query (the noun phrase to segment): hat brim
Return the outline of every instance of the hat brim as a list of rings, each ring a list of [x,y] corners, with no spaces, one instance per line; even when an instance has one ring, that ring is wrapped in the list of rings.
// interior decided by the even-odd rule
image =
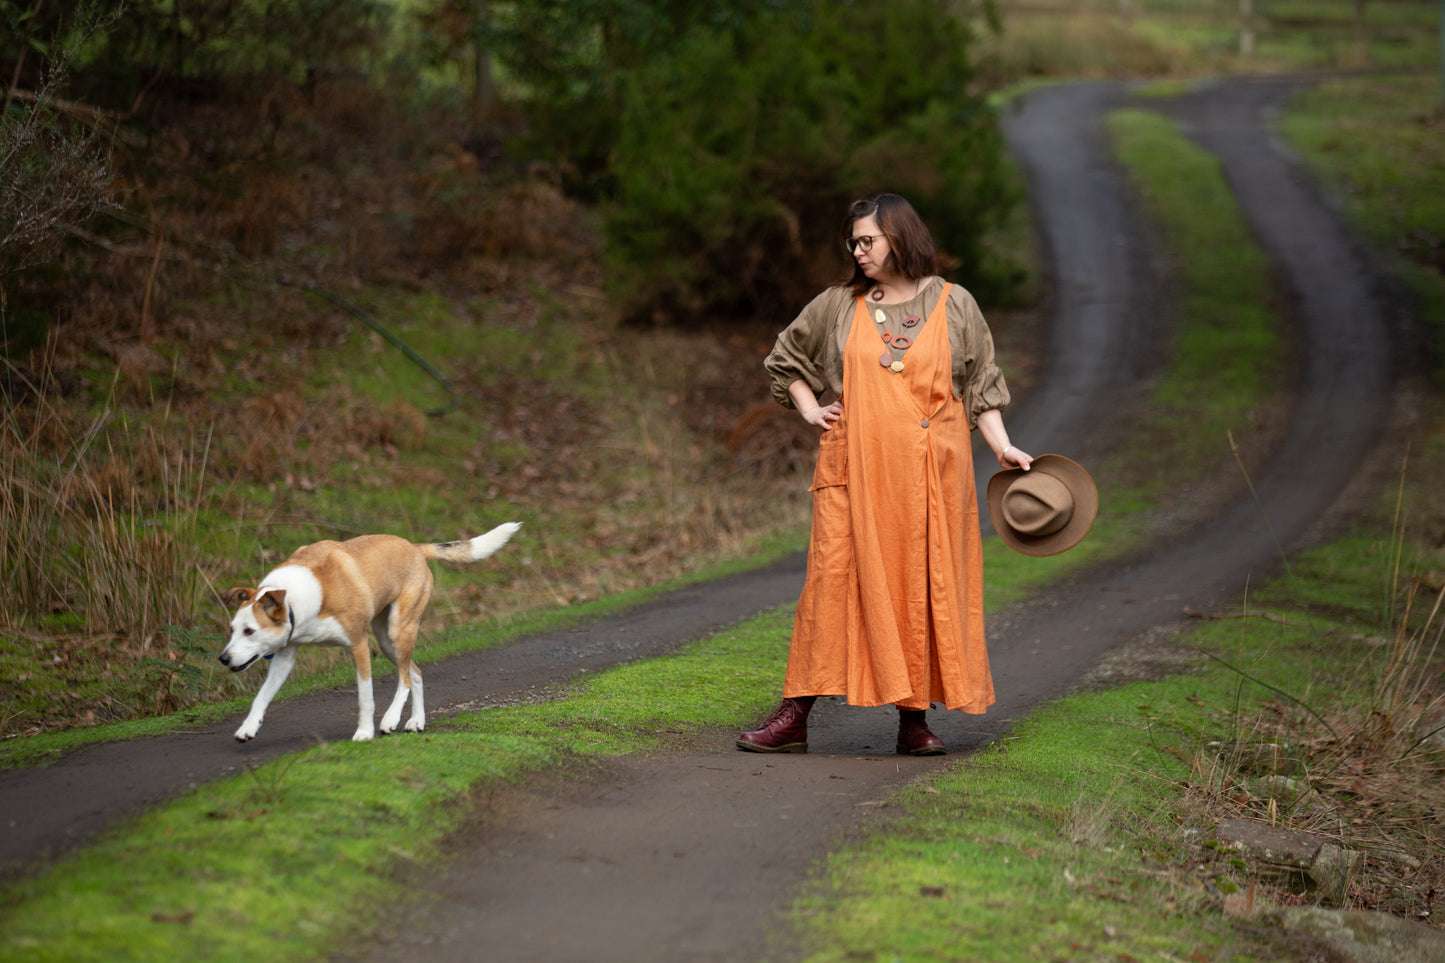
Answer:
[[[1045,556],[1058,554],[1078,544],[1090,530],[1097,516],[1098,506],[1097,487],[1088,472],[1072,460],[1058,454],[1043,454],[1032,460],[1029,472],[1041,471],[1057,479],[1067,487],[1073,500],[1074,510],[1068,522],[1059,530],[1043,536],[1034,536],[1019,532],[1008,524],[1002,509],[1003,498],[1015,479],[1025,474],[1025,470],[1020,468],[1002,470],[991,476],[987,488],[987,500],[990,517],[997,535],[1010,547],[1026,555]]]

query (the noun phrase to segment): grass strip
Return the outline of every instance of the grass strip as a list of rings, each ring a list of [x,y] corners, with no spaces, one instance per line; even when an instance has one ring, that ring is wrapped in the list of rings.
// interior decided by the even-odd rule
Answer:
[[[1151,504],[1213,468],[1230,455],[1230,433],[1245,439],[1256,411],[1273,400],[1286,360],[1279,316],[1274,313],[1269,260],[1255,242],[1214,157],[1186,140],[1171,120],[1149,110],[1133,109],[1112,112],[1107,124],[1116,149],[1172,253],[1170,267],[1178,293],[1174,357],[1152,389],[1152,414],[1133,434],[1135,442],[1117,457],[1134,470],[1114,469],[1121,477],[1141,479],[1126,497]]]

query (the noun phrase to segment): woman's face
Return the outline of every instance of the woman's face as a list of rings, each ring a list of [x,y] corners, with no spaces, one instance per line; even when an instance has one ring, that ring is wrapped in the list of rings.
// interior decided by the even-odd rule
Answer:
[[[878,224],[875,216],[870,215],[854,221],[852,225],[851,238],[856,239],[871,239],[871,247],[865,250],[868,240],[857,243],[853,251],[853,256],[860,270],[867,276],[878,281],[889,273],[886,267],[891,250],[888,237],[884,235]]]

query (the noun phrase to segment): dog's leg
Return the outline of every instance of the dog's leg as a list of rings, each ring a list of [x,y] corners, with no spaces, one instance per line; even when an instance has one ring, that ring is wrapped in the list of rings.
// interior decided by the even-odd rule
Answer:
[[[395,731],[400,721],[401,714],[408,695],[413,694],[410,686],[404,684],[396,646],[390,633],[389,624],[395,604],[384,609],[373,619],[372,628],[382,652],[394,663],[398,665],[398,687],[393,699],[382,719],[379,732],[389,734]]]
[[[405,726],[406,731],[423,731],[425,723],[425,716],[422,698],[422,675],[413,662],[406,670],[398,666],[398,689],[380,724],[380,731],[384,734],[395,732],[408,696],[412,698],[412,713]]]
[[[359,641],[353,636],[351,648],[357,675],[358,697],[358,725],[351,741],[369,741],[375,736],[375,724],[374,720],[375,708],[371,667],[370,652],[363,624],[359,634]]]
[[[400,634],[401,638],[394,640],[389,629],[389,610],[376,618],[373,623],[373,629],[383,652],[398,666],[398,686],[395,696],[381,722],[380,730],[384,735],[394,732],[400,723],[401,715],[408,696],[412,699],[412,712],[405,726],[405,731],[414,732],[423,731],[425,726],[425,715],[422,684],[422,674],[410,657],[412,645],[402,641],[410,635],[404,629]]]
[[[393,732],[399,723],[407,695],[412,698],[412,712],[405,726],[406,731],[419,732],[425,729],[425,714],[421,672],[413,660],[413,651],[419,632],[422,615],[430,598],[433,584],[430,572],[426,570],[425,576],[413,590],[404,591],[388,609],[373,622],[373,628],[387,653],[398,668],[398,686],[396,695],[382,722],[382,732]]]
[[[425,716],[422,673],[413,661],[411,668],[412,713],[405,727],[407,731],[418,732],[423,731],[425,727]]]
[[[277,652],[269,663],[268,672],[245,720],[235,733],[234,738],[240,742],[248,741],[256,736],[262,723],[267,708],[289,675],[296,661],[298,646],[293,644]]]

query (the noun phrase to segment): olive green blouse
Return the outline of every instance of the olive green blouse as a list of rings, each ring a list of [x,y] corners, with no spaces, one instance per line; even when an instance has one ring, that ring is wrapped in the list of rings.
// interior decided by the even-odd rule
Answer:
[[[855,298],[849,285],[833,285],[814,298],[779,336],[763,364],[770,375],[772,396],[785,407],[795,407],[786,389],[795,380],[802,379],[820,396],[826,388],[841,396],[843,381],[843,353],[855,315]],[[964,401],[971,428],[982,411],[1006,408],[1011,398],[1002,373],[996,366],[992,336],[973,296],[956,283],[950,291],[946,310],[955,395]],[[884,314],[883,328],[897,335],[903,332],[902,320],[912,313],[926,320],[936,305],[944,283],[941,277],[928,278],[914,300],[897,304],[879,305],[866,301],[869,315]],[[895,356],[905,358],[904,352],[894,351]]]

